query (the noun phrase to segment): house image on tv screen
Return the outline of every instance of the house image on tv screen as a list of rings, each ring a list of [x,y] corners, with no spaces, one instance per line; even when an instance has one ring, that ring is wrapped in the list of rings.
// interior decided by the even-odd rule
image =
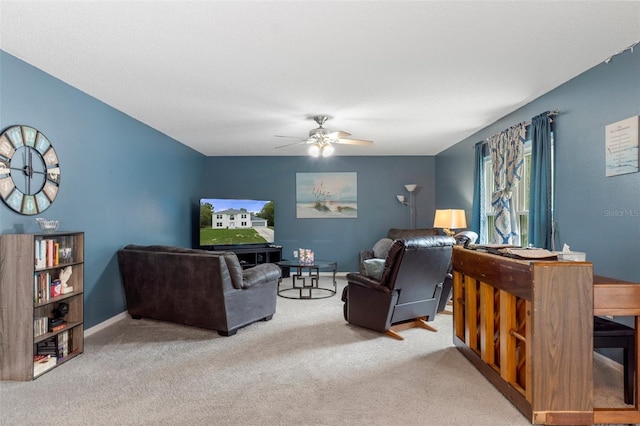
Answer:
[[[267,220],[263,218],[257,217],[246,211],[242,210],[230,209],[213,213],[212,226],[213,229],[227,229],[246,228],[267,227]]]
[[[199,246],[203,248],[216,248],[225,246],[251,244],[262,244],[273,243],[275,230],[274,223],[274,202],[269,200],[262,200],[218,199],[200,199]]]

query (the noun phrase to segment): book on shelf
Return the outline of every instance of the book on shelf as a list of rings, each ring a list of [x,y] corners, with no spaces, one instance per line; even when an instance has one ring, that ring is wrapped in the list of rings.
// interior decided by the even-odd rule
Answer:
[[[58,352],[58,357],[63,359],[67,357],[70,353],[69,346],[70,344],[68,331],[64,331],[64,332],[57,336]]]
[[[38,337],[48,332],[48,317],[38,317],[34,319],[34,337]]]
[[[50,300],[51,296],[50,285],[51,287],[51,276],[49,272],[36,272],[34,275],[34,302],[38,303],[43,302]]]
[[[53,267],[60,265],[61,261],[68,264],[71,260],[72,253],[73,237],[59,237],[62,242],[57,239],[35,239],[35,265],[36,269],[41,269]]]
[[[34,358],[33,373],[34,377],[39,375],[52,368],[57,364],[57,358],[52,356],[46,355],[35,355]]]
[[[50,329],[51,332],[57,332],[66,328],[66,323],[62,323],[64,324],[55,325],[57,326],[52,326]]]
[[[36,346],[36,353],[37,355],[54,357],[61,361],[69,355],[72,351],[70,350],[72,343],[72,334],[69,330],[65,330],[57,335],[37,343]]]

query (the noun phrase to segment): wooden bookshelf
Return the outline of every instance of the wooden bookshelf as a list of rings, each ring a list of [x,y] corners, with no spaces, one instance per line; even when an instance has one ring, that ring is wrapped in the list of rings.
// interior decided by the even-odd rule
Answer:
[[[10,234],[0,235],[0,380],[32,380],[49,370],[72,359],[84,351],[84,232],[56,232],[37,234]],[[39,318],[54,318],[59,315],[58,311],[63,303],[68,306],[68,312],[63,318],[65,322],[63,328],[56,331],[50,331],[47,324],[45,331],[35,325]],[[56,348],[55,362],[49,362],[45,369],[34,374],[35,363],[33,358],[48,344]],[[67,282],[68,286],[73,288],[66,293],[52,296],[50,283],[58,279],[66,268],[70,268],[71,274]],[[41,254],[47,257],[43,263],[37,260]]]

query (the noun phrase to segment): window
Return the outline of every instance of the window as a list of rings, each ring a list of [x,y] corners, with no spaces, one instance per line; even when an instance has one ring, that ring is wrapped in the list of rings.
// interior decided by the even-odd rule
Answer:
[[[512,202],[514,203],[520,231],[520,242],[514,243],[526,247],[529,243],[528,235],[530,200],[531,174],[531,164],[532,156],[531,141],[527,140],[524,144],[524,165],[521,179],[512,196]],[[484,194],[484,208],[485,216],[481,219],[486,225],[482,230],[483,235],[480,237],[480,241],[486,243],[490,243],[494,242],[494,231],[495,213],[491,201],[492,194],[494,190],[494,181],[492,171],[492,163],[490,155],[484,158],[484,173],[483,178]],[[553,143],[553,132],[552,134],[552,154],[551,158],[552,168],[552,201],[553,199],[553,180],[554,176]]]
[[[511,202],[514,203],[519,223],[520,235],[520,245],[525,246],[528,244],[527,234],[528,230],[529,196],[531,161],[531,142],[525,142],[524,159],[524,165],[521,179],[512,195]],[[495,189],[493,174],[491,157],[487,156],[484,160],[484,182],[485,206],[484,210],[486,215],[485,220],[486,225],[485,234],[485,241],[490,243],[494,242],[494,234],[495,212],[491,202],[492,195]]]

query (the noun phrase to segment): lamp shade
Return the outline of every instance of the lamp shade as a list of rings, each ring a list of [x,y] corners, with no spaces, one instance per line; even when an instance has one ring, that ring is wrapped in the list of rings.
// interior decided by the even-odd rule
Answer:
[[[459,229],[467,227],[465,214],[464,210],[460,209],[443,209],[439,210],[436,210],[435,215],[433,228]]]

